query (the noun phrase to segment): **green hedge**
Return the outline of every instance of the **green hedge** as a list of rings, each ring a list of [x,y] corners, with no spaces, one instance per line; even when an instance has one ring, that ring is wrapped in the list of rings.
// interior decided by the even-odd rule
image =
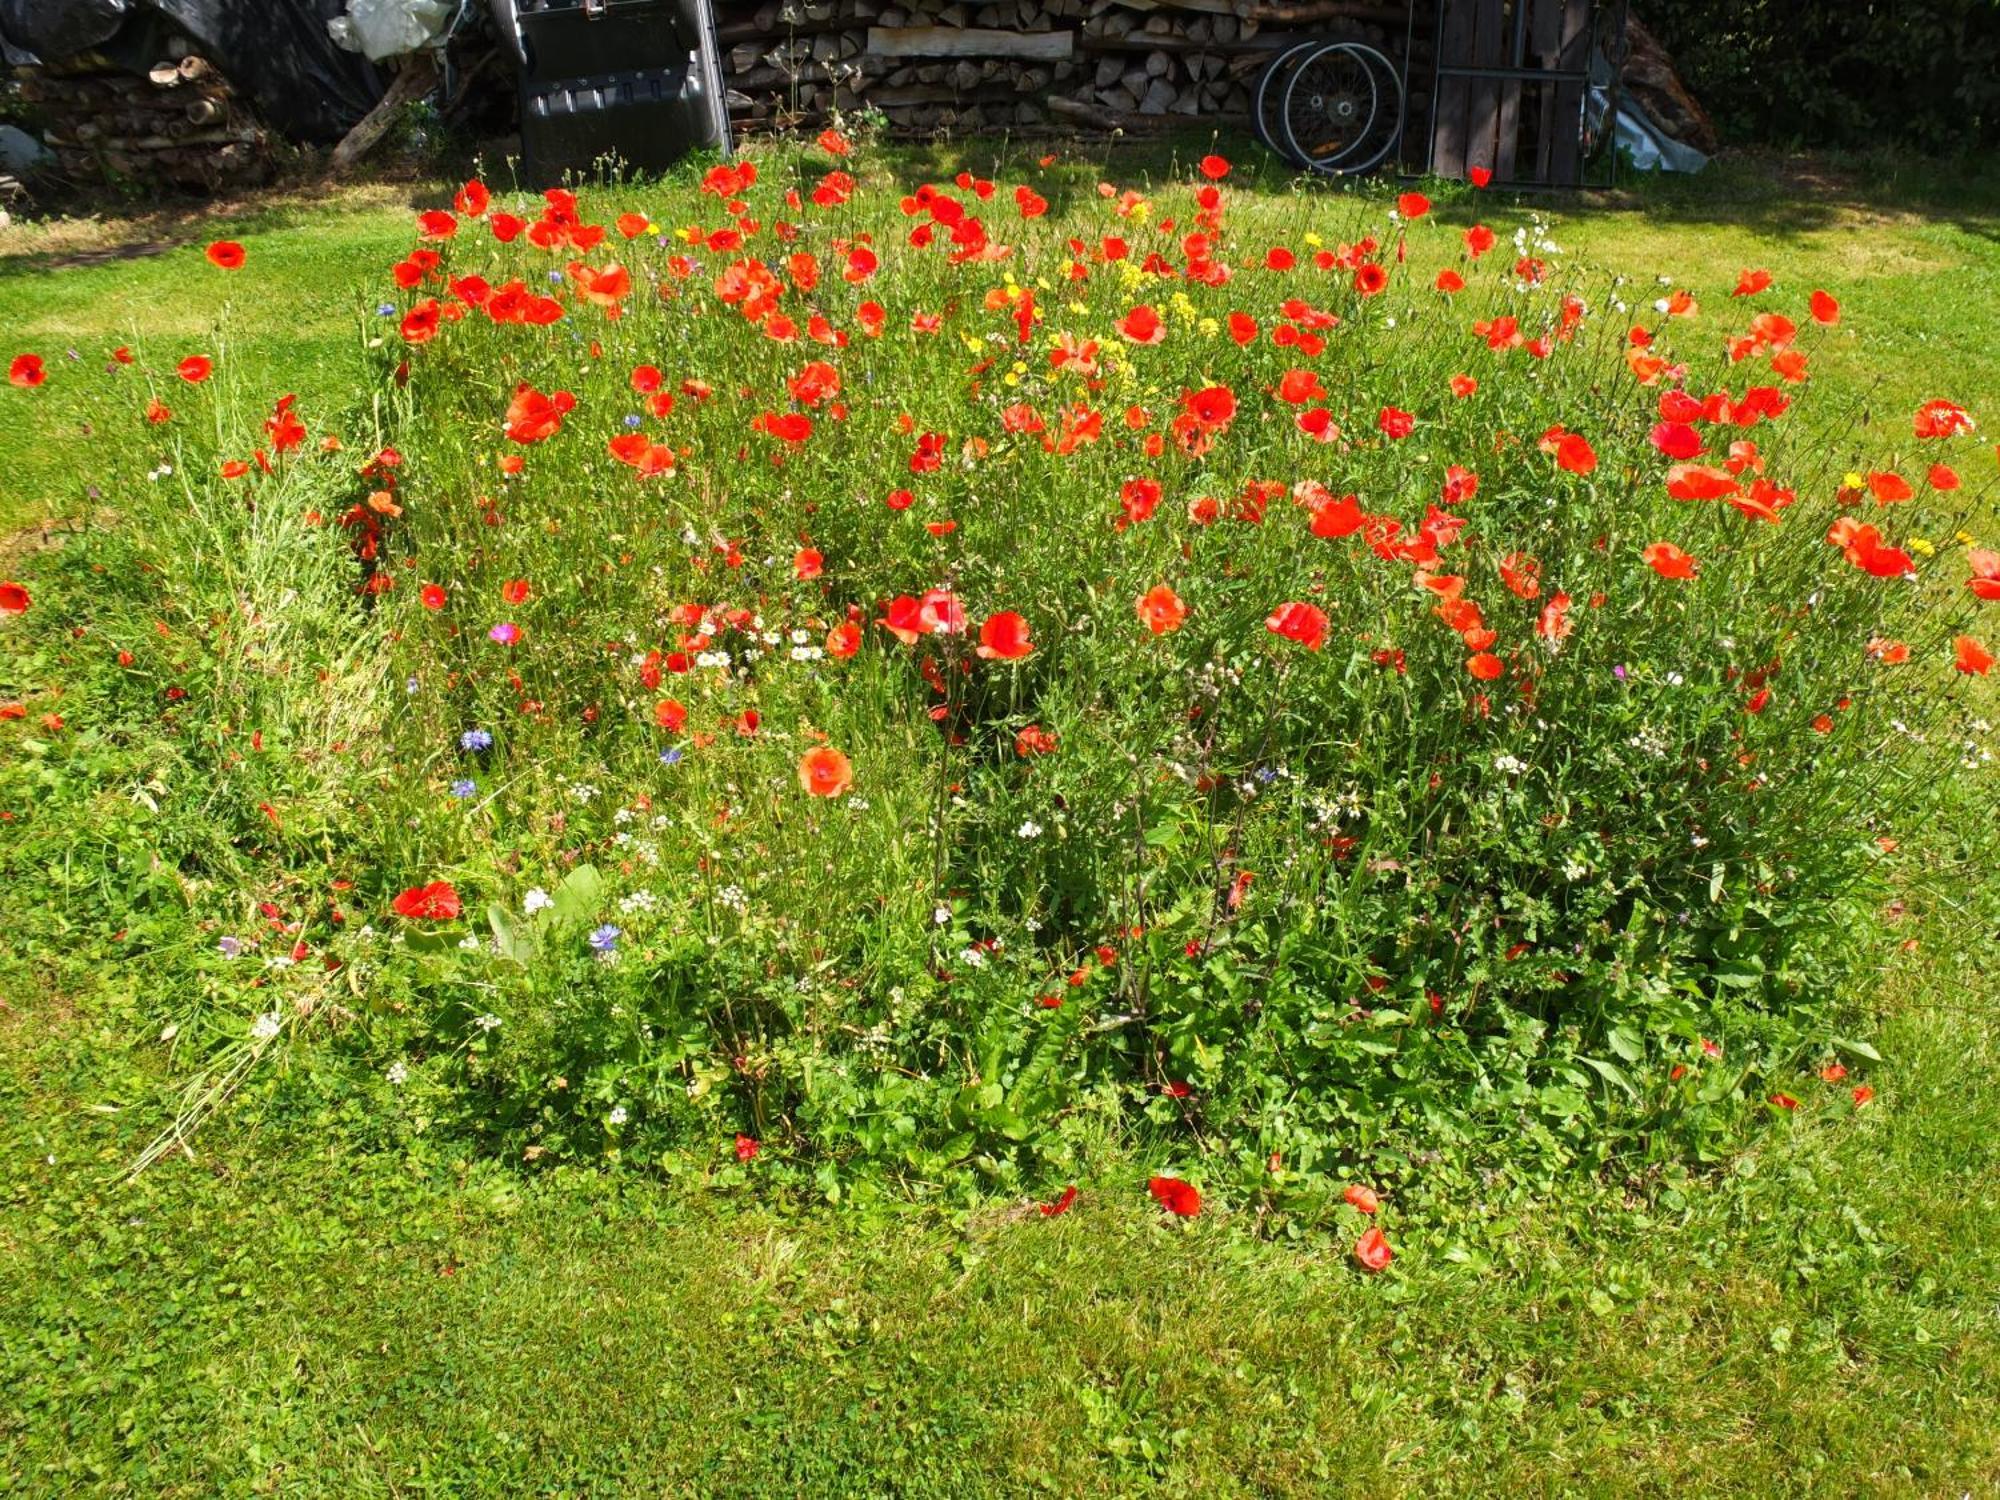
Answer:
[[[1895,144],[1950,154],[1992,144],[2000,134],[2000,0],[1635,0],[1634,11],[1666,45],[1686,83],[1713,116],[1725,142],[1855,147]]]

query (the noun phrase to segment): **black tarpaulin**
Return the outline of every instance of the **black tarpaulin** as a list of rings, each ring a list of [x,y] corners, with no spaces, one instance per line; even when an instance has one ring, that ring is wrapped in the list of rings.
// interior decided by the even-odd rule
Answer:
[[[0,0],[0,27],[10,42],[51,62],[86,51],[97,51],[138,72],[161,60],[167,35],[178,31],[252,103],[266,123],[290,139],[319,142],[336,141],[372,107],[387,87],[387,78],[364,58],[335,47],[325,23],[345,11],[345,0]]]
[[[43,57],[62,58],[96,48],[113,36],[124,23],[129,11],[127,0],[0,0],[0,31],[14,47]]]

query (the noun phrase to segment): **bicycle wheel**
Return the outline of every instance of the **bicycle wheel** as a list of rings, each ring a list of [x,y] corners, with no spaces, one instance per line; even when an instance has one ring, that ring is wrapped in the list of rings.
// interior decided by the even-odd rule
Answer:
[[[1254,135],[1269,150],[1298,168],[1305,164],[1295,158],[1284,138],[1283,127],[1277,113],[1283,94],[1283,82],[1290,66],[1320,45],[1312,40],[1293,44],[1279,51],[1259,73],[1253,92],[1253,106],[1250,117]]]
[[[1331,43],[1297,62],[1287,83],[1278,114],[1291,153],[1305,168],[1324,175],[1351,175],[1372,170],[1393,150],[1401,134],[1404,99],[1402,79],[1389,59],[1374,48],[1361,43]]]

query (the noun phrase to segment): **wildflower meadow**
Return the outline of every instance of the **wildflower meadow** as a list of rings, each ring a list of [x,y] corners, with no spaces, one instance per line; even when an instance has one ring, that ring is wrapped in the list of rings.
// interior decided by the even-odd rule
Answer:
[[[201,333],[124,328],[6,348],[10,423],[61,419],[33,461],[74,499],[59,545],[11,548],[0,587],[0,907],[20,969],[66,988],[114,971],[156,1069],[131,1127],[97,1163],[109,1202],[259,1130],[388,1160],[447,1160],[514,1195],[557,1181],[725,1204],[744,1214],[998,1216],[1017,1245],[1104,1208],[1168,1233],[1319,1257],[1328,1280],[1367,1292],[1491,1260],[1451,1246],[1471,1203],[1540,1203],[1609,1188],[1629,1215],[1662,1217],[1793,1130],[1862,1131],[1900,1085],[1877,1000],[1919,931],[1968,964],[1993,937],[2000,575],[1991,394],[1926,358],[1916,396],[1869,386],[1872,329],[1842,284],[1711,262],[1642,275],[1596,263],[1539,204],[1462,183],[1277,192],[1213,150],[1128,180],[1031,154],[927,177],[907,154],[832,130],[650,184],[520,192],[498,171],[423,190],[388,253],[336,265],[355,376],[346,390],[238,353],[238,321],[294,294],[250,232],[172,250],[172,274],[227,301]],[[1171,1422],[1113,1448],[1135,1489],[1176,1474]]]

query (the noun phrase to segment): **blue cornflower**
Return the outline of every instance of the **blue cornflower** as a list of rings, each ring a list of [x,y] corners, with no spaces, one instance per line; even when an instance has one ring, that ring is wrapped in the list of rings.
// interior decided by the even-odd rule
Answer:
[[[397,309],[393,303],[384,302],[378,305],[377,311],[377,315],[384,317],[393,316]]]
[[[635,413],[626,415],[623,419],[624,424],[627,428],[636,429],[642,425],[644,418],[640,415]]]
[[[659,758],[662,765],[671,766],[678,764],[682,758],[683,752],[679,747],[672,747],[663,751]]]
[[[461,749],[468,752],[482,752],[491,748],[494,739],[490,732],[476,728],[464,732],[460,739]]]
[[[476,782],[468,777],[454,781],[450,788],[451,795],[456,798],[465,799],[475,796],[478,790]]]
[[[621,933],[621,929],[614,925],[607,923],[593,930],[588,939],[590,946],[601,955],[615,954],[617,941]]]

